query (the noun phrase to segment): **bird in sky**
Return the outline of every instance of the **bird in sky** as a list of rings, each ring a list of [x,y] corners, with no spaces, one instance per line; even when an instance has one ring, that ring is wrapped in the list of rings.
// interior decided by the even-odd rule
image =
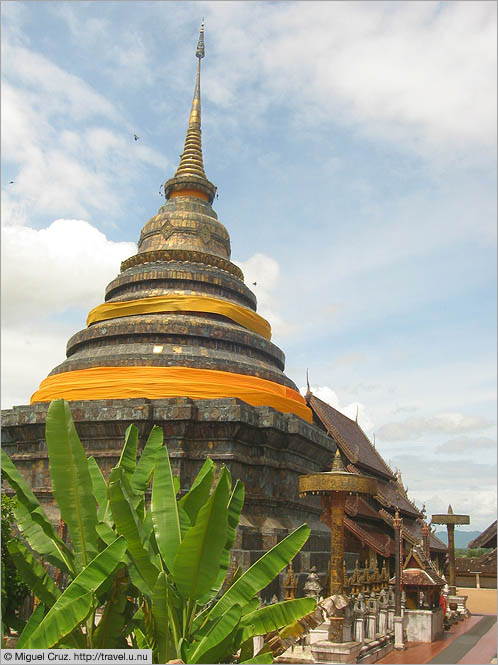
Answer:
[[[256,282],[251,283],[255,286],[256,284],[257,286],[257,282]]]
[[[9,184],[14,184],[14,181],[10,181]]]
[[[134,135],[134,139],[135,141],[139,140],[140,136],[139,138],[135,133]]]

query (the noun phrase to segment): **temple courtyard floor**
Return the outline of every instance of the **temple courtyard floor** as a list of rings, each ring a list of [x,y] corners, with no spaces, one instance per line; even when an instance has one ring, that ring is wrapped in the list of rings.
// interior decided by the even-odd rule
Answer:
[[[476,665],[483,665],[497,662],[497,589],[477,589],[457,588],[458,595],[468,595],[467,606],[472,616],[452,626],[449,631],[445,631],[442,639],[429,644],[412,642],[407,643],[407,648],[403,651],[393,651],[384,658],[378,661],[379,664],[420,664],[433,663],[453,665],[459,664]]]

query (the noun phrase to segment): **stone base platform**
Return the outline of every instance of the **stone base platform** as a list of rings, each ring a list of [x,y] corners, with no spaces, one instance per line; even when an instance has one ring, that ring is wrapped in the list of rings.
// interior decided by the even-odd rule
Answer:
[[[72,401],[70,407],[77,430],[88,455],[94,455],[106,478],[119,459],[126,428],[133,422],[139,429],[139,452],[143,446],[153,425],[161,426],[172,464],[173,473],[179,477],[182,492],[187,491],[205,459],[209,456],[220,466],[225,463],[234,479],[240,478],[245,486],[246,497],[238,535],[232,552],[237,558],[237,563],[246,568],[295,528],[306,522],[312,530],[311,536],[293,564],[299,583],[297,595],[302,595],[306,576],[313,565],[323,576],[327,571],[330,543],[330,531],[320,520],[321,509],[318,497],[298,498],[298,477],[302,474],[321,471],[329,466],[335,452],[335,444],[324,431],[293,414],[283,414],[270,407],[255,407],[235,398],[196,400],[182,397],[155,400],[131,399]],[[48,403],[39,403],[29,406],[18,406],[2,411],[2,447],[23,474],[54,524],[59,520],[58,509],[52,498],[45,437],[45,423]],[[274,593],[280,596],[285,570],[264,592],[264,600],[270,600]]]

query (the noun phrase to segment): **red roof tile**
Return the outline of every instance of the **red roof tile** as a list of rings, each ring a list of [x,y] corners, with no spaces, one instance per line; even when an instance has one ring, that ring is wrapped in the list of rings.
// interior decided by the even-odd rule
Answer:
[[[492,524],[483,531],[478,537],[468,543],[468,548],[484,548],[489,547],[489,548],[497,546],[497,519]]]
[[[340,449],[351,463],[360,465],[367,471],[373,471],[387,478],[394,478],[394,475],[358,424],[312,394],[308,394],[307,399],[309,406],[329,433],[337,443]]]

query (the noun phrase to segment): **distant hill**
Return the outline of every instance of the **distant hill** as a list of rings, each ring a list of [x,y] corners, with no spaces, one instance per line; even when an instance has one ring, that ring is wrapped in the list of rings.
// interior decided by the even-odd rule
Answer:
[[[467,548],[468,543],[480,535],[481,531],[462,531],[457,528],[455,530],[455,548]],[[442,531],[436,531],[436,536],[443,542],[447,545],[447,531],[446,530]]]

